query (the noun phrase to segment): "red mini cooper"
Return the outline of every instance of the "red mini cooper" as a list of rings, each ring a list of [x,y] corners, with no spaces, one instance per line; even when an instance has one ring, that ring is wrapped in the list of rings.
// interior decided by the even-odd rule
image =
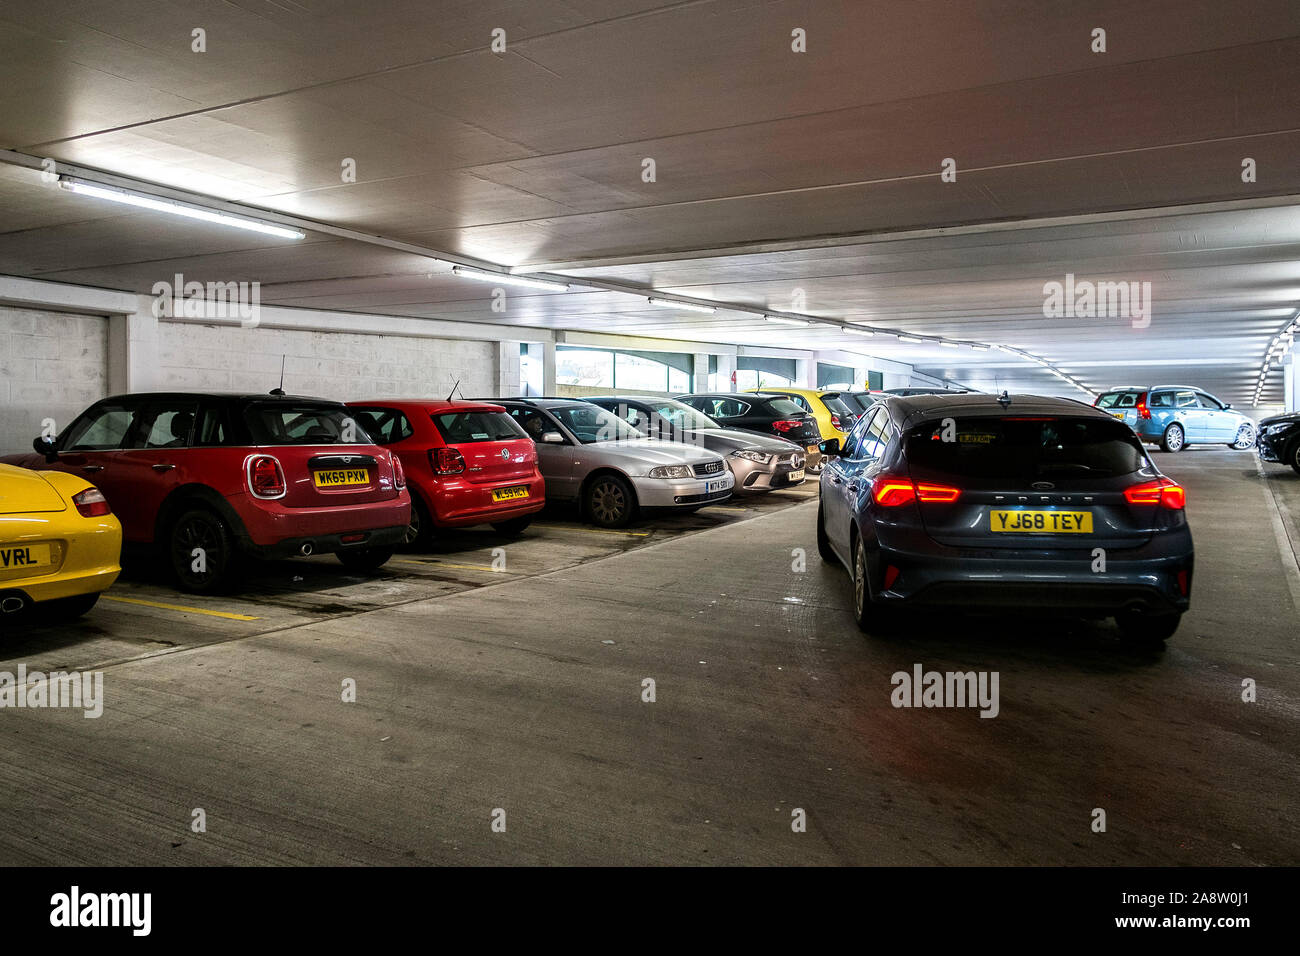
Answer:
[[[27,467],[67,472],[89,480],[102,491],[121,522],[125,544],[156,545],[166,556],[183,589],[196,592],[214,591],[231,580],[241,553],[273,558],[334,552],[349,569],[370,572],[386,562],[406,533],[411,505],[399,459],[374,444],[343,403],[294,396],[179,393],[138,393],[102,399],[83,412],[54,439],[37,438],[32,445],[39,454],[6,456],[3,461]]]
[[[426,543],[438,528],[490,523],[500,533],[514,535],[522,532],[545,503],[545,488],[534,443],[502,406],[479,401],[415,400],[385,400],[349,403],[352,412],[376,442],[389,449],[402,464],[410,482],[412,506],[410,523],[406,536],[408,543]]]

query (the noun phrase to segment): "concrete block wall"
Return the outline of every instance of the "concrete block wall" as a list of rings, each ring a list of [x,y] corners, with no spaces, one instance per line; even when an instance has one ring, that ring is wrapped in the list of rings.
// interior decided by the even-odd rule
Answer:
[[[348,333],[164,322],[159,325],[159,366],[156,389],[267,392],[279,384],[282,355],[284,359],[284,388],[288,392],[343,400],[394,397],[446,397],[457,379],[461,379],[459,394],[469,397],[496,394],[501,361],[496,342]]]
[[[108,321],[105,317],[0,307],[0,453],[31,451],[31,440],[40,433],[42,419],[53,418],[58,431],[90,403],[106,395],[108,372]]]

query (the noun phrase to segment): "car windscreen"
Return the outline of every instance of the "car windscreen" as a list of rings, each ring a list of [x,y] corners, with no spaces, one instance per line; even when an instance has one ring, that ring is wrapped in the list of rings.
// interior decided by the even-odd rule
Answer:
[[[288,402],[254,402],[244,409],[244,418],[255,445],[370,444],[371,440],[362,423],[347,406],[325,403]]]
[[[572,405],[548,406],[547,410],[584,445],[607,441],[639,439],[643,437],[640,433],[614,414],[595,405],[585,403]]]
[[[958,477],[1028,481],[1057,477],[1106,478],[1131,474],[1146,465],[1145,455],[1138,440],[1122,422],[1097,418],[1011,416],[950,418],[930,421],[909,430],[904,451],[911,468]]]
[[[773,413],[779,416],[788,418],[792,416],[796,417],[805,416],[808,414],[804,409],[792,400],[783,398],[772,398],[767,403],[767,408]]]
[[[1144,394],[1141,390],[1117,390],[1104,393],[1096,400],[1096,406],[1105,409],[1113,409],[1135,408]]]
[[[703,430],[716,429],[722,427],[705,414],[685,404],[674,401],[652,402],[645,403],[658,414],[669,422],[674,428],[686,430]]]
[[[821,396],[821,400],[826,407],[833,413],[843,416],[855,417],[859,413],[847,404],[839,394],[826,394]]]
[[[520,427],[508,413],[492,411],[460,411],[452,413],[434,414],[432,418],[443,440],[449,445],[495,441],[514,440],[528,437],[527,433]]]

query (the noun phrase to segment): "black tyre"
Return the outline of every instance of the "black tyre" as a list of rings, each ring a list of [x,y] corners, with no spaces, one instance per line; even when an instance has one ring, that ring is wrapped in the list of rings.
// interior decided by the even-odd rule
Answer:
[[[825,529],[823,512],[820,502],[817,517],[817,542],[818,552],[823,561],[833,563],[838,560],[830,545],[829,538]]]
[[[38,607],[41,614],[54,621],[70,621],[80,618],[92,609],[96,604],[99,598],[99,593],[82,595],[41,603]]]
[[[587,516],[594,524],[610,528],[626,526],[634,518],[637,508],[635,496],[629,484],[620,477],[613,475],[602,475],[590,482],[584,497],[584,508]]]
[[[1293,469],[1300,475],[1300,439],[1292,443],[1287,453],[1286,459]]]
[[[218,514],[203,508],[195,508],[182,513],[171,524],[168,536],[168,552],[172,571],[182,589],[192,593],[213,593],[229,583],[232,578],[234,539],[225,521]]]
[[[1166,428],[1163,434],[1160,446],[1164,452],[1176,453],[1182,451],[1186,445],[1184,428],[1179,424],[1173,423]]]
[[[434,536],[434,525],[430,514],[419,494],[412,489],[411,494],[411,510],[409,522],[403,541],[405,545],[412,547],[426,546],[431,542]]]
[[[386,563],[394,555],[394,548],[361,548],[336,552],[336,557],[344,567],[351,571],[359,573],[370,573],[375,571]]]
[[[1125,641],[1138,646],[1160,646],[1177,631],[1181,620],[1181,613],[1145,614],[1134,612],[1123,612],[1114,617]]]
[[[523,533],[532,522],[532,516],[528,515],[501,522],[492,523],[492,528],[499,533],[504,535],[513,537]]]
[[[865,548],[860,535],[854,542],[853,560],[854,616],[859,627],[864,633],[874,629],[874,625],[869,584],[867,576]]]

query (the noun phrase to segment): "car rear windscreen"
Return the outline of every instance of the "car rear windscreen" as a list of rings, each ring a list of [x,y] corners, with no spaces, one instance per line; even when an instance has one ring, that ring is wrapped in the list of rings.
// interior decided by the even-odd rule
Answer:
[[[463,411],[451,413],[434,414],[432,418],[444,441],[449,445],[494,441],[514,440],[529,437],[507,412],[485,411]]]
[[[1107,478],[1131,474],[1146,465],[1145,455],[1139,442],[1128,427],[1117,421],[1094,418],[1009,416],[952,418],[930,421],[909,431],[904,452],[912,468],[951,476],[1028,481],[1056,478]]]
[[[1096,406],[1105,409],[1113,409],[1135,408],[1146,393],[1142,390],[1129,390],[1117,390],[1104,393],[1097,399]]]
[[[371,440],[363,425],[346,406],[327,403],[289,402],[257,402],[247,406],[244,411],[244,418],[256,445],[301,445],[347,443],[370,444]]]
[[[766,403],[769,410],[777,415],[787,417],[796,417],[805,416],[808,414],[805,410],[792,400],[781,398],[775,398],[770,400]]]
[[[859,413],[849,406],[847,402],[839,395],[826,394],[821,396],[821,400],[830,411],[838,415],[855,417]]]

